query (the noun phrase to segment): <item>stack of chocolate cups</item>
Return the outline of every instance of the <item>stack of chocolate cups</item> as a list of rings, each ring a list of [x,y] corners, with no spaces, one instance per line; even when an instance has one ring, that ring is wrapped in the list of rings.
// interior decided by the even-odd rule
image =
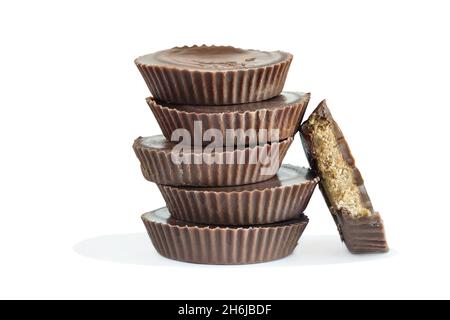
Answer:
[[[157,184],[168,207],[145,213],[142,218],[154,247],[162,256],[181,261],[211,264],[240,264],[264,262],[282,258],[292,254],[309,220],[303,213],[319,179],[309,169],[281,164],[303,117],[310,95],[282,91],[292,58],[290,53],[247,50],[217,46],[195,46],[174,48],[139,57],[135,62],[153,96],[146,99],[164,135],[136,138],[133,147],[140,162],[143,175],[146,179]]]

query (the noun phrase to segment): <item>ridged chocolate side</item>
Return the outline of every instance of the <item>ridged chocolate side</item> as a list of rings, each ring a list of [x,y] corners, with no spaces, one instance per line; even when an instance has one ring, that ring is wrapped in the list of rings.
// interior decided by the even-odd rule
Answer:
[[[235,70],[193,71],[180,69],[173,67],[142,64],[135,60],[137,66],[153,96],[159,100],[172,103],[181,103],[199,105],[222,105],[247,103],[265,100],[269,99],[280,94],[284,85],[293,56],[289,54],[286,60],[272,65],[256,68],[241,70]]]
[[[153,149],[143,146],[138,137],[133,144],[133,148],[141,164],[142,173],[147,180],[163,185],[182,186],[200,186],[204,187],[223,186],[231,186],[255,183],[270,179],[276,174],[276,169],[272,175],[262,175],[260,170],[266,166],[259,161],[250,164],[248,160],[241,164],[220,164],[215,163],[209,164],[204,161],[200,164],[193,163],[189,164],[183,163],[177,164],[172,161],[170,151]],[[293,139],[293,137],[277,143],[268,144],[261,146],[241,148],[230,151],[233,155],[233,159],[239,159],[244,156],[247,159],[258,159],[258,155],[266,153],[275,157],[277,153],[274,145],[278,145],[278,154],[279,158],[278,167],[280,166]],[[270,154],[274,149],[274,155]]]
[[[175,108],[171,108],[160,105],[152,98],[146,98],[147,102],[153,113],[165,137],[170,140],[173,132],[177,129],[187,129],[194,137],[194,123],[200,121],[204,132],[209,129],[216,129],[220,130],[223,137],[226,137],[226,129],[236,130],[241,129],[246,130],[253,129],[258,131],[264,129],[268,130],[279,129],[279,139],[283,140],[293,136],[297,131],[303,117],[310,98],[310,94],[305,94],[303,99],[297,103],[279,108],[263,109],[252,111],[236,112],[210,113],[203,113],[180,111]]]
[[[207,188],[197,189],[189,189],[158,185],[165,201],[170,212],[175,219],[193,222],[202,224],[223,225],[255,225],[266,224],[289,220],[305,210],[308,204],[319,178],[316,178],[312,180],[297,184],[261,190],[222,192],[224,191],[212,191]]]
[[[163,256],[175,260],[194,263],[211,264],[248,264],[265,262],[284,258],[293,252],[308,222],[307,216],[303,220],[290,224],[273,227],[258,227],[231,229],[233,228],[182,226],[151,222],[143,217],[143,221],[152,242],[158,253]]]
[[[369,217],[352,218],[347,214],[341,213],[336,215],[337,225],[342,238],[350,252],[355,253],[361,253],[384,252],[388,251],[388,247],[386,242],[383,221],[378,213],[374,213]]]
[[[378,213],[374,212],[372,204],[364,184],[364,181],[360,172],[355,165],[355,161],[347,142],[340,128],[332,116],[324,99],[313,112],[308,120],[301,125],[300,132],[302,143],[308,160],[312,169],[315,170],[321,179],[319,187],[336,224],[342,240],[351,252],[356,253],[386,252],[389,250],[386,242],[383,223]],[[340,151],[345,161],[353,169],[353,179],[358,188],[361,201],[364,207],[373,213],[370,217],[352,217],[346,210],[335,208],[328,196],[329,192],[323,182],[326,179],[320,171],[317,164],[317,153],[312,142],[313,140],[313,127],[309,121],[314,117],[318,117],[327,120],[333,127],[334,134],[338,142]],[[370,244],[370,239],[374,239],[374,243]],[[373,225],[377,227],[370,227]]]

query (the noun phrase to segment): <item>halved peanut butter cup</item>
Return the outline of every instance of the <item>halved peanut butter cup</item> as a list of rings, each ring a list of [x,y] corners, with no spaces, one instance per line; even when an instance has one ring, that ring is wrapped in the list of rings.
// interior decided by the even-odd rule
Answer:
[[[320,177],[320,189],[332,215],[342,239],[349,250],[354,253],[368,253],[385,252],[389,250],[385,235],[384,225],[379,213],[374,210],[361,174],[357,167],[347,142],[339,126],[333,117],[325,101],[322,101],[305,122],[301,126],[300,132],[304,149],[311,166]]]

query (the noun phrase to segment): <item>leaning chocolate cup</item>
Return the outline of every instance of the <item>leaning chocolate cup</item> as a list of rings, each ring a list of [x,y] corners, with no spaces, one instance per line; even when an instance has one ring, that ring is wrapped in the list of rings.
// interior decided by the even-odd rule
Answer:
[[[135,62],[149,89],[154,97],[159,100],[171,103],[182,103],[198,105],[222,105],[247,103],[265,100],[277,96],[282,91],[293,56],[289,53],[280,51],[270,52],[255,50],[247,50],[226,46],[203,46],[177,47],[138,57]]]
[[[160,190],[172,215],[175,219],[203,224],[216,225],[254,225],[274,223],[292,219],[299,213],[303,212],[307,206],[319,179],[313,172],[308,169],[289,165],[283,165],[275,177],[266,181],[250,185],[230,187],[206,188],[188,188],[158,185]]]
[[[307,158],[313,170],[319,175],[321,180],[319,186],[326,203],[335,222],[342,241],[346,244],[349,251],[353,253],[382,253],[390,251],[386,240],[384,225],[379,213],[374,210],[371,200],[365,186],[363,177],[356,166],[355,161],[349,146],[338,124],[334,119],[324,99],[301,126],[300,131],[302,142]]]
[[[253,137],[256,141],[260,136],[267,142],[283,140],[295,135],[301,122],[310,99],[310,93],[284,92],[271,99],[259,102],[222,106],[203,106],[180,104],[171,104],[156,100],[150,96],[146,100],[156,119],[166,139],[170,140],[175,130],[186,129],[191,135],[198,134],[204,135],[209,130],[218,130],[223,138],[221,144],[249,144]],[[229,133],[236,135],[229,138]],[[250,135],[245,135],[246,131]],[[239,133],[243,136],[238,137]]]
[[[133,143],[133,148],[140,162],[143,175],[147,180],[162,185],[203,187],[232,186],[250,184],[267,180],[275,176],[292,142],[293,137],[277,143],[268,143],[263,145],[235,147],[229,150],[222,148],[223,152],[208,153],[203,147],[193,147],[189,145],[184,146],[183,156],[189,161],[177,161],[174,157],[174,149],[177,144],[167,140],[162,135],[147,137],[140,137]]]
[[[283,223],[261,226],[254,226],[234,228],[200,225],[174,220],[166,208],[162,208],[142,215],[142,219],[152,242],[158,253],[167,258],[185,262],[205,264],[220,264],[224,265],[261,263],[279,259],[289,256],[297,246],[299,239],[308,223],[308,219],[304,214],[299,214],[294,218]]]

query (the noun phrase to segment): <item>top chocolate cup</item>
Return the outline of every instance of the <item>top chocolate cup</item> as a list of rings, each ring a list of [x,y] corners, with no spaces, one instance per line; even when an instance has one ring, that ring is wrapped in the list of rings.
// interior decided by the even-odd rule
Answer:
[[[152,94],[156,99],[170,103],[201,105],[222,105],[248,103],[266,100],[279,95],[283,88],[290,64],[293,57],[290,53],[280,51],[270,52],[255,50],[247,50],[226,46],[203,46],[177,47],[171,49],[160,51],[137,58],[135,62]]]

